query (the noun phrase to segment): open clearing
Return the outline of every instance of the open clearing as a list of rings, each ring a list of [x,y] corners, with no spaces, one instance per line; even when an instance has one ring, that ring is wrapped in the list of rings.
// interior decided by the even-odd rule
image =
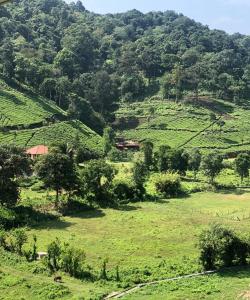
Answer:
[[[34,233],[38,238],[38,251],[44,251],[49,242],[54,241],[57,237],[62,241],[86,250],[87,263],[98,273],[104,259],[108,258],[108,276],[114,276],[116,265],[119,265],[122,280],[128,276],[134,278],[134,283],[144,282],[192,273],[201,270],[198,261],[198,251],[196,247],[198,236],[203,228],[214,222],[225,224],[243,234],[248,232],[250,224],[250,193],[243,190],[238,190],[234,193],[198,193],[184,199],[173,199],[157,202],[143,202],[127,205],[121,210],[110,209],[87,211],[41,223],[28,231],[31,241]],[[227,295],[226,299],[234,299],[249,288],[250,281],[248,270],[244,269],[233,273],[214,275],[195,279],[191,279],[153,286],[143,289],[136,294],[128,297],[128,299],[183,299],[183,295],[187,294],[187,299],[225,299],[224,295]],[[92,299],[94,295],[99,298],[113,291],[122,290],[126,286],[116,285],[107,282],[97,286],[91,282],[83,283],[77,280],[73,280],[65,276],[64,281],[64,286],[68,287],[72,295],[79,295],[88,299]],[[45,277],[45,281],[54,282],[51,278]],[[227,286],[233,284],[234,288],[229,291]],[[7,291],[11,288],[4,287]]]

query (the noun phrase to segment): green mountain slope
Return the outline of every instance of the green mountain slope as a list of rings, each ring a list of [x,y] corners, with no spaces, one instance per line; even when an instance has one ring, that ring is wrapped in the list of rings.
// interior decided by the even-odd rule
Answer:
[[[100,136],[81,122],[76,120],[67,120],[66,113],[51,102],[38,95],[32,94],[22,93],[1,83],[0,98],[0,143],[13,143],[23,147],[29,147],[40,144],[49,145],[56,142],[69,142],[78,135],[82,146],[90,150],[100,153],[102,150],[102,141]]]
[[[173,147],[179,147],[190,148],[197,147],[204,151],[215,150],[217,149],[225,153],[236,152],[242,150],[250,150],[250,138],[249,134],[250,126],[250,111],[234,104],[219,100],[214,99],[204,98],[197,102],[189,103],[182,102],[178,104],[174,102],[165,100],[141,102],[121,106],[116,115],[116,126],[120,129],[119,135],[126,138],[140,140],[149,139],[153,141],[157,147],[164,144]]]
[[[8,126],[17,125],[23,126],[45,121],[55,115],[60,116],[65,116],[64,111],[57,107],[53,101],[49,101],[42,97],[34,94],[30,95],[26,93],[22,93],[14,89],[9,87],[5,83],[0,82],[0,114],[1,118],[0,123],[0,127],[4,127]]]

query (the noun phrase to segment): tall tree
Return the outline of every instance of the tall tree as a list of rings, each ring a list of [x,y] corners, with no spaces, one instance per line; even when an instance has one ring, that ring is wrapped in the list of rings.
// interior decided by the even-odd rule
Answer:
[[[19,199],[19,194],[18,183],[17,179],[29,173],[30,169],[30,165],[28,157],[25,153],[23,149],[15,146],[7,145],[1,145],[0,148],[0,203],[8,207],[12,207],[15,206]]]
[[[59,196],[62,191],[71,192],[76,188],[77,180],[77,174],[74,162],[72,157],[70,154],[66,154],[64,150],[63,152],[61,147],[58,148],[57,147],[50,149],[50,152],[39,160],[36,166],[36,170],[39,176],[43,181],[46,187],[56,190],[56,208],[59,204]]]
[[[243,182],[244,178],[249,178],[250,159],[250,156],[246,153],[242,153],[238,155],[235,161],[235,167],[236,173],[240,176],[241,180],[241,184]]]

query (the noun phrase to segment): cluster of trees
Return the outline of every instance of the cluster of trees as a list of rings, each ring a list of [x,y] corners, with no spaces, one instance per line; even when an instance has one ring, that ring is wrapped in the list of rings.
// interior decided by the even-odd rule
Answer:
[[[215,184],[215,179],[219,174],[225,166],[224,167],[223,160],[223,156],[217,152],[213,152],[203,155],[201,153],[198,148],[194,148],[189,150],[179,149],[172,149],[168,146],[160,146],[158,151],[154,152],[154,146],[152,142],[146,141],[143,145],[144,159],[144,163],[147,169],[162,172],[176,172],[184,176],[188,170],[193,172],[195,180],[198,172],[198,171],[202,171],[208,177],[211,184]],[[249,178],[250,161],[250,157],[248,153],[239,153],[235,161],[233,166],[236,174],[240,176],[242,184],[245,178]]]
[[[81,148],[67,144],[63,144],[51,147],[49,153],[38,160],[34,165],[22,149],[15,146],[10,146],[2,145],[0,148],[0,204],[10,208],[15,206],[19,199],[19,186],[20,178],[29,176],[33,170],[42,181],[45,188],[53,189],[56,193],[55,204],[57,208],[60,206],[60,195],[63,194],[69,200],[75,196],[86,200],[91,204],[96,203],[101,206],[114,205],[125,202],[142,200],[145,195],[145,183],[151,172],[158,172],[162,174],[155,183],[157,191],[165,196],[175,196],[181,192],[181,188],[180,175],[185,175],[188,170],[192,171],[196,180],[197,171],[202,171],[208,177],[211,184],[215,184],[215,179],[224,167],[223,156],[217,153],[209,153],[203,156],[198,149],[185,150],[179,149],[172,149],[167,146],[161,146],[155,153],[153,144],[148,141],[144,141],[142,149],[143,153],[139,153],[138,159],[133,162],[132,177],[125,180],[118,180],[116,177],[117,170],[103,159],[94,159],[82,153]],[[234,165],[236,173],[240,176],[242,183],[244,178],[249,178],[250,156],[246,153],[240,153],[236,159]],[[79,156],[85,161],[84,166],[79,167]],[[108,139],[112,137],[110,130],[105,131]],[[106,144],[106,148],[112,150],[112,146],[111,148]]]
[[[203,231],[200,236],[199,241],[200,256],[200,260],[205,270],[214,270],[223,267],[231,267],[235,265],[247,265],[247,260],[250,254],[250,246],[249,241],[240,237],[233,231],[225,227],[218,224],[214,224],[208,229]]]
[[[70,115],[82,119],[94,128],[100,129],[104,121],[112,121],[112,113],[119,99],[133,100],[162,91],[165,98],[181,99],[184,93],[191,92],[197,96],[200,90],[216,94],[223,98],[237,101],[244,98],[249,98],[250,90],[250,37],[239,34],[229,35],[222,31],[210,29],[174,11],[142,13],[136,10],[120,14],[100,15],[87,11],[80,1],[68,5],[61,0],[34,0],[31,5],[27,0],[14,0],[10,5],[0,8],[0,71],[5,79],[15,79],[32,87],[64,108],[69,110]]]

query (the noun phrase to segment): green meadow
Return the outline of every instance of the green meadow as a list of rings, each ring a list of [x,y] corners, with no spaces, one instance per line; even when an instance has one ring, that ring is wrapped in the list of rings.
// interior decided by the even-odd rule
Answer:
[[[95,283],[76,280],[63,274],[63,286],[66,290],[64,297],[57,295],[58,286],[53,284],[53,279],[42,268],[39,262],[27,264],[20,257],[21,262],[13,265],[12,258],[2,260],[0,269],[5,275],[1,275],[0,284],[4,285],[5,295],[17,295],[21,285],[23,292],[23,299],[29,299],[30,295],[35,299],[51,299],[47,296],[40,296],[35,293],[38,286],[50,284],[56,299],[101,299],[110,292],[122,290],[137,283],[173,277],[197,272],[202,270],[198,260],[199,252],[196,246],[199,234],[212,223],[220,223],[228,226],[243,235],[249,233],[250,219],[250,193],[246,190],[237,190],[228,192],[205,192],[193,194],[185,198],[177,199],[159,200],[155,202],[139,202],[123,206],[119,210],[111,209],[82,210],[71,215],[57,217],[34,224],[28,229],[29,245],[32,246],[32,238],[34,234],[38,237],[38,251],[46,251],[46,246],[57,238],[62,241],[85,250],[86,254],[86,262],[95,274],[99,275],[103,261],[107,259],[107,273],[111,281]],[[225,294],[230,300],[249,288],[250,281],[247,277],[248,269],[243,269],[236,273],[220,274],[200,278],[189,279],[148,287],[131,296],[126,299],[183,299],[183,295],[187,295],[187,299],[224,299]],[[36,199],[38,205],[46,195],[26,190],[22,192],[23,203],[27,205],[27,199]],[[116,283],[112,280],[117,266],[119,266],[121,283]],[[31,282],[34,288],[28,293],[26,285],[33,273]],[[5,284],[6,276],[15,277],[10,285]],[[233,289],[228,291],[228,284],[234,285]],[[5,296],[1,299],[14,299]],[[19,271],[14,273],[14,267]]]

